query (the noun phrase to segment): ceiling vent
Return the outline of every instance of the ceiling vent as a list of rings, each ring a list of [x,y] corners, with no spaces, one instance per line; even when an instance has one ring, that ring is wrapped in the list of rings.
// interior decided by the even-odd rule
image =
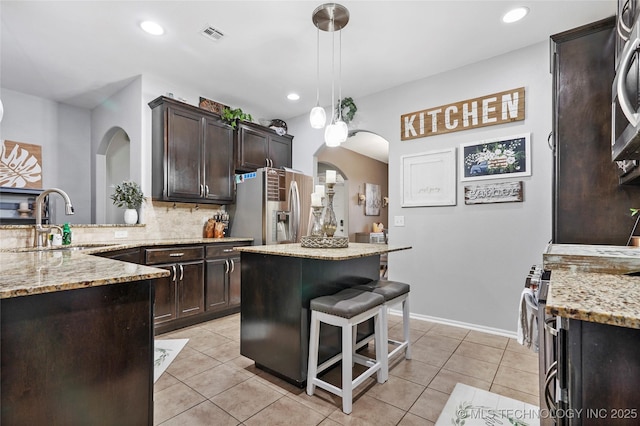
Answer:
[[[218,41],[224,37],[224,33],[221,31],[209,25],[207,25],[201,32],[202,35],[207,38],[214,41]]]

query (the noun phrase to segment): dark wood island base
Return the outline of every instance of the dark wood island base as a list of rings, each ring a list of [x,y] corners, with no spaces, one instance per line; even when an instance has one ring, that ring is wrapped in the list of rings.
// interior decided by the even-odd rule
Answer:
[[[366,283],[379,278],[380,254],[408,248],[389,248],[385,245],[350,243],[349,249],[301,249],[299,244],[291,244],[235,248],[241,252],[242,263],[241,318],[241,354],[255,361],[256,366],[297,386],[304,387],[306,382],[308,355],[309,329],[311,312],[309,308],[310,299],[335,293],[345,288]],[[323,362],[339,352],[341,347],[340,328],[323,324],[321,329],[319,361]],[[358,327],[358,340],[370,335],[374,329],[370,321]]]

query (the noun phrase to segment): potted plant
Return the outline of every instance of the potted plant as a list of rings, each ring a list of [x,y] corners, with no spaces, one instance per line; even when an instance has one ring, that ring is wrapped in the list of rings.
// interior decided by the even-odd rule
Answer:
[[[353,120],[354,116],[357,111],[357,107],[355,103],[351,97],[346,97],[337,103],[336,108],[336,118],[341,114],[343,121],[347,124]]]
[[[135,224],[138,220],[138,214],[137,210],[141,207],[142,203],[145,202],[144,195],[140,187],[136,182],[130,181],[124,181],[114,187],[114,193],[109,197],[113,200],[113,204],[120,208],[125,207],[124,220],[126,224]]]
[[[241,108],[232,109],[225,107],[222,111],[221,118],[233,128],[235,129],[237,125],[237,121],[239,120],[252,121],[252,116],[249,114],[243,112]]]

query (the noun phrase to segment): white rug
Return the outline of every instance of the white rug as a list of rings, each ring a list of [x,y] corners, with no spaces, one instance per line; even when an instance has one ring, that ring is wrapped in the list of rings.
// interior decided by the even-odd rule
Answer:
[[[504,424],[523,426],[540,425],[540,412],[539,407],[520,401],[459,383],[457,383],[438,419],[436,426],[462,425],[469,426],[475,425]]]
[[[170,364],[177,356],[180,351],[184,348],[189,339],[168,339],[164,340],[154,340],[154,384]]]

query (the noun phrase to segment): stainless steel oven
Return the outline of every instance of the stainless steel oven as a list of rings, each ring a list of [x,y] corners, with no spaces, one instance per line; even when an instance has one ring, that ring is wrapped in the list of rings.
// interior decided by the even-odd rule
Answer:
[[[539,374],[540,425],[544,426],[561,424],[557,416],[561,394],[558,377],[558,350],[559,344],[558,317],[546,313],[546,304],[550,281],[551,271],[545,270],[539,265],[533,265],[525,282],[525,286],[532,289],[537,300],[537,315]]]

